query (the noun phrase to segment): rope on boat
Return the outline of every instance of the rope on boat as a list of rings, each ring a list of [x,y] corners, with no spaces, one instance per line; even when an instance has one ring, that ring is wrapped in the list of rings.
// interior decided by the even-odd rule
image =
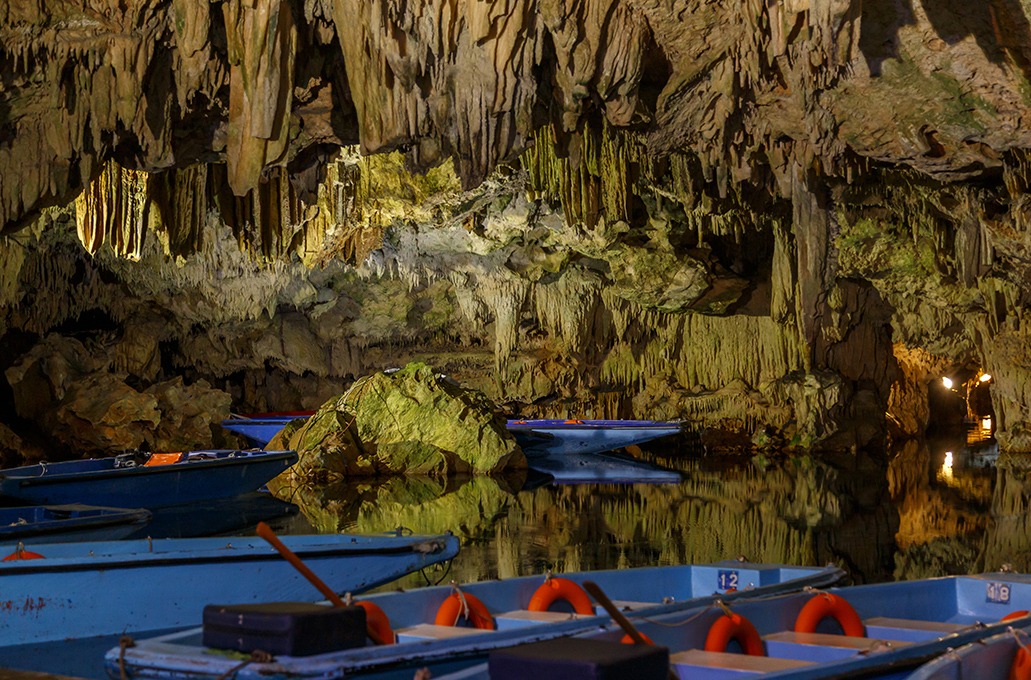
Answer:
[[[127,680],[124,663],[124,658],[126,649],[136,646],[135,642],[131,636],[125,635],[119,639],[119,644],[120,652],[118,662],[121,680]]]
[[[251,663],[269,663],[274,660],[272,655],[261,650],[252,650],[250,657],[239,664],[219,676],[215,680],[225,680],[231,677]]]
[[[464,616],[468,621],[471,620],[469,604],[464,594],[461,590],[456,581],[452,580],[451,585],[453,591],[458,597],[462,606],[460,610],[456,616],[455,621],[452,625],[457,626],[459,620]]]
[[[444,572],[436,582],[432,582],[430,578],[427,575],[425,571],[426,567],[420,568],[420,573],[426,581],[427,586],[436,586],[441,584],[448,575],[451,569],[453,558],[452,558],[445,561],[446,565]],[[439,568],[439,562],[435,565],[435,567]]]
[[[653,620],[647,617],[639,616],[629,616],[630,619],[642,621],[662,627],[673,628],[680,627],[692,622],[707,612],[711,609],[715,608],[717,604],[713,603],[683,621],[675,623],[667,623]],[[727,612],[731,611],[723,603],[723,606]]]

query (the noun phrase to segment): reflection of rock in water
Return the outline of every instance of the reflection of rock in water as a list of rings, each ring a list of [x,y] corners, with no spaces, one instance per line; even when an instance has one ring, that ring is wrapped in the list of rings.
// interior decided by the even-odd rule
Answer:
[[[897,539],[899,552],[896,558],[895,578],[899,580],[966,573],[977,570],[977,558],[980,541],[990,523],[987,512],[992,483],[991,472],[974,469],[958,462],[965,454],[957,447],[954,452],[957,462],[943,452],[933,453],[927,442],[911,440],[903,443],[888,467],[888,480],[891,496],[898,509],[900,521]]]
[[[698,465],[689,466],[688,480],[679,485],[589,485],[544,487],[512,494],[491,477],[476,477],[445,482],[424,478],[400,477],[373,483],[339,484],[322,491],[301,489],[291,498],[319,531],[378,532],[402,526],[420,532],[454,531],[464,545],[450,576],[459,582],[537,573],[716,561],[741,556],[756,561],[811,565],[835,562],[849,567],[858,582],[890,578],[897,520],[888,498],[884,469],[865,462],[843,469],[804,456],[761,469],[750,463],[720,470],[704,470]]]
[[[1009,563],[1015,570],[1025,572],[1031,569],[1031,520],[1028,515],[1031,510],[1031,454],[1021,454],[1005,453],[998,460],[995,490],[991,500],[991,512],[994,522],[989,526],[985,536],[980,566],[985,570],[996,570]]]

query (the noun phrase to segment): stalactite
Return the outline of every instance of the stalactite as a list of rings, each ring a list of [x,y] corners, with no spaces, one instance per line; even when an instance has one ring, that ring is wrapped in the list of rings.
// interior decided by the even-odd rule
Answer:
[[[84,247],[91,255],[95,255],[102,244],[107,241],[116,254],[131,260],[139,260],[147,225],[146,207],[149,199],[148,174],[123,168],[111,161],[98,178],[76,200],[76,219],[79,237]]]

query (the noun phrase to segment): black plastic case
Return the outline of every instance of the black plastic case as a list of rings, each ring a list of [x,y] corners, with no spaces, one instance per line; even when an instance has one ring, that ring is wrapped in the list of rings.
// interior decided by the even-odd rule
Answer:
[[[206,605],[203,611],[203,644],[208,647],[233,650],[248,653],[259,649],[272,655],[307,656],[366,645],[366,621],[365,610],[359,606],[338,607],[296,602],[279,602],[248,605]]]
[[[490,653],[488,662],[490,680],[667,680],[669,673],[669,650],[665,647],[624,644],[613,641],[565,638],[500,649]]]

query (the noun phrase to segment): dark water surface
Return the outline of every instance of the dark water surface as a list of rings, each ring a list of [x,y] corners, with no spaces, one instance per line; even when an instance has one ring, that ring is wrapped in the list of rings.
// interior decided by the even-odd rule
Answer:
[[[1020,571],[1029,569],[1031,537],[1026,518],[1031,486],[1023,471],[996,468],[997,447],[978,423],[971,430],[936,440],[901,444],[886,456],[788,456],[776,453],[746,457],[708,455],[685,439],[668,438],[643,449],[639,456],[684,473],[681,484],[583,485],[525,487],[521,482],[480,477],[447,481],[408,477],[372,482],[352,482],[322,489],[302,489],[291,498],[301,512],[272,524],[281,533],[333,532],[364,533],[387,531],[402,527],[418,533],[454,532],[462,541],[462,549],[451,565],[412,575],[383,589],[537,574],[715,561],[743,556],[752,561],[808,565],[839,564],[859,583],[995,570],[1007,562]]]

